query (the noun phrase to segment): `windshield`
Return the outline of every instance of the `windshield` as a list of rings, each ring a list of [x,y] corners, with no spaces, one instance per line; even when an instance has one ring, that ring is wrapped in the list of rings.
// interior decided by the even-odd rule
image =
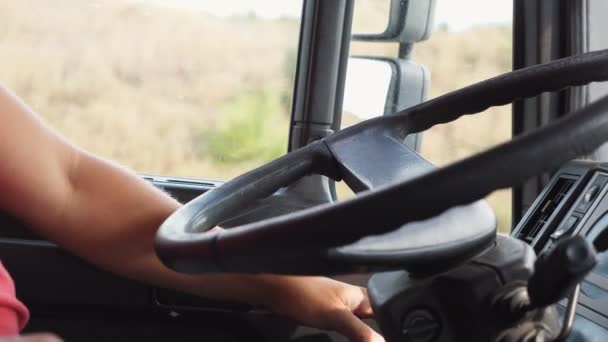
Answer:
[[[81,147],[130,167],[138,172],[218,179],[229,179],[286,152],[302,1],[217,1],[153,0],[145,1],[123,0],[21,0],[0,2],[0,80],[19,95],[54,127]]]

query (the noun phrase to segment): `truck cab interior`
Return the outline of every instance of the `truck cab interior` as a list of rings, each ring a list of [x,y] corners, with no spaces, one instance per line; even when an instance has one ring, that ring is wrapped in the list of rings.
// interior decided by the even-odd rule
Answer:
[[[602,0],[513,0],[509,49],[492,57],[474,56],[457,65],[472,75],[466,86],[440,95],[431,91],[436,71],[424,65],[416,49],[449,30],[436,22],[438,11],[448,0],[385,0],[378,26],[357,27],[357,22],[372,16],[375,3],[362,0],[297,1],[298,27],[287,40],[292,44],[289,81],[278,108],[287,108],[284,144],[279,153],[235,171],[220,168],[207,175],[198,168],[189,176],[135,169],[144,178],[185,204],[160,226],[156,238],[156,252],[168,267],[183,273],[268,273],[330,276],[367,287],[376,317],[368,322],[390,342],[507,341],[608,341],[608,210],[608,102],[608,34],[602,19],[608,8]],[[69,341],[196,341],[202,336],[211,341],[345,341],[344,337],[331,332],[304,327],[261,308],[238,303],[220,302],[134,282],[99,270],[31,232],[27,226],[5,214],[0,219],[0,258],[15,279],[18,295],[33,312],[27,331],[53,331]],[[480,117],[501,114],[510,118],[509,141],[474,151],[464,158],[438,166],[425,155],[424,143],[434,128],[467,117],[470,123],[461,134],[472,136],[491,128],[476,123]],[[184,26],[203,20],[216,27],[221,18],[228,18],[235,32],[245,32],[262,17],[257,12],[197,17],[203,9],[114,0],[106,2],[93,2],[82,12],[97,19],[117,2],[130,3],[114,13],[117,17],[142,16],[152,28],[159,12],[189,13]],[[268,142],[275,132],[238,124],[247,118],[238,115],[216,127],[235,142],[224,144],[223,163],[244,156],[240,151],[262,154],[252,147],[257,140],[243,140],[232,133],[241,129]],[[484,58],[502,58],[512,61],[509,72],[475,83],[473,65]],[[142,93],[148,79],[129,72],[134,65],[127,63],[113,69],[113,76]],[[22,75],[12,84],[18,94],[45,109],[35,90],[42,85]],[[265,45],[263,36],[245,36],[259,55],[222,56],[244,65],[248,59],[260,59],[271,45]],[[229,107],[236,112],[254,107],[268,110],[268,94],[261,102],[245,95]],[[508,223],[489,195],[510,188]],[[35,15],[43,17],[57,15],[45,1],[23,1]],[[181,51],[156,51],[155,70],[164,78],[163,66]],[[212,120],[197,124],[183,123],[165,107],[172,125],[189,128],[215,124]],[[56,96],[51,99],[75,101],[75,111],[87,108],[87,97]],[[178,106],[205,109],[205,102],[182,95]],[[476,1],[449,1],[474,18]],[[198,77],[182,65],[173,75],[187,81]],[[59,87],[73,88],[70,70],[64,68]],[[131,117],[135,124],[145,127],[145,107]],[[274,25],[289,25],[284,13],[272,19]],[[181,27],[173,27],[172,40],[184,39]],[[32,49],[50,50],[47,36]],[[183,92],[168,80],[163,92]],[[142,42],[136,65],[147,60]],[[510,104],[510,111],[492,112],[487,109]],[[197,130],[215,139],[220,135],[204,128]],[[263,32],[276,34],[276,27],[266,23]],[[85,48],[68,51],[86,56],[92,53]],[[190,48],[208,52],[219,44]],[[215,70],[192,62],[200,72]],[[10,47],[8,30],[0,42]],[[135,139],[138,132],[129,131],[124,140]],[[92,27],[104,27],[94,20],[84,20]],[[244,88],[247,94],[260,91],[255,87]],[[70,64],[85,64],[76,55]],[[70,0],[61,0],[58,6],[71,6]],[[219,35],[200,42],[223,40]],[[490,35],[481,45],[494,44]],[[388,46],[392,53],[376,53]],[[204,146],[215,146],[212,138]]]

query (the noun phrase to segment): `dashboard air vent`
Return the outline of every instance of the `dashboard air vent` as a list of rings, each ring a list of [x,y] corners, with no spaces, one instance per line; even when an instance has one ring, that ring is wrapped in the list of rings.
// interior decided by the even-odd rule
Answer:
[[[558,179],[538,206],[536,207],[534,212],[519,233],[517,237],[522,240],[531,243],[543,229],[555,211],[564,199],[575,182],[575,179],[565,178],[563,177]]]

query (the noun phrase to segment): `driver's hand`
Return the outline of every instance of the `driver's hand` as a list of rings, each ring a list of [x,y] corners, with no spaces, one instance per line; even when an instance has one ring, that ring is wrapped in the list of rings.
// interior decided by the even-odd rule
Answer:
[[[383,338],[360,319],[369,318],[373,314],[366,289],[322,277],[304,277],[286,276],[279,279],[280,286],[278,286],[271,302],[271,309],[276,313],[287,316],[302,323],[316,328],[335,331],[344,335],[352,342],[384,342]]]

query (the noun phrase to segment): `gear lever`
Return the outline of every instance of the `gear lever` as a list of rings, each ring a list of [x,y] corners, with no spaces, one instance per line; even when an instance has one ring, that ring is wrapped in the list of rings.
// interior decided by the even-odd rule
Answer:
[[[530,301],[528,308],[530,310],[546,307],[556,303],[573,292],[574,288],[580,283],[595,266],[597,262],[596,258],[596,254],[592,244],[579,235],[571,238],[561,241],[548,251],[540,255],[535,264],[535,270],[528,282],[527,288]]]
[[[538,341],[565,341],[570,332],[576,309],[579,291],[579,284],[596,265],[596,254],[592,244],[579,235],[561,241],[539,256],[535,263],[535,269],[526,286],[517,286],[511,288],[499,295],[494,302],[495,307],[502,311],[508,322],[518,322],[519,327],[525,321],[538,319],[542,320],[551,319],[543,314],[539,316],[532,313],[540,312],[566,297],[570,296],[560,332],[551,331],[558,326],[548,330],[528,324],[529,329],[508,329],[501,334],[497,341],[529,341],[529,337],[534,336],[539,337]]]

